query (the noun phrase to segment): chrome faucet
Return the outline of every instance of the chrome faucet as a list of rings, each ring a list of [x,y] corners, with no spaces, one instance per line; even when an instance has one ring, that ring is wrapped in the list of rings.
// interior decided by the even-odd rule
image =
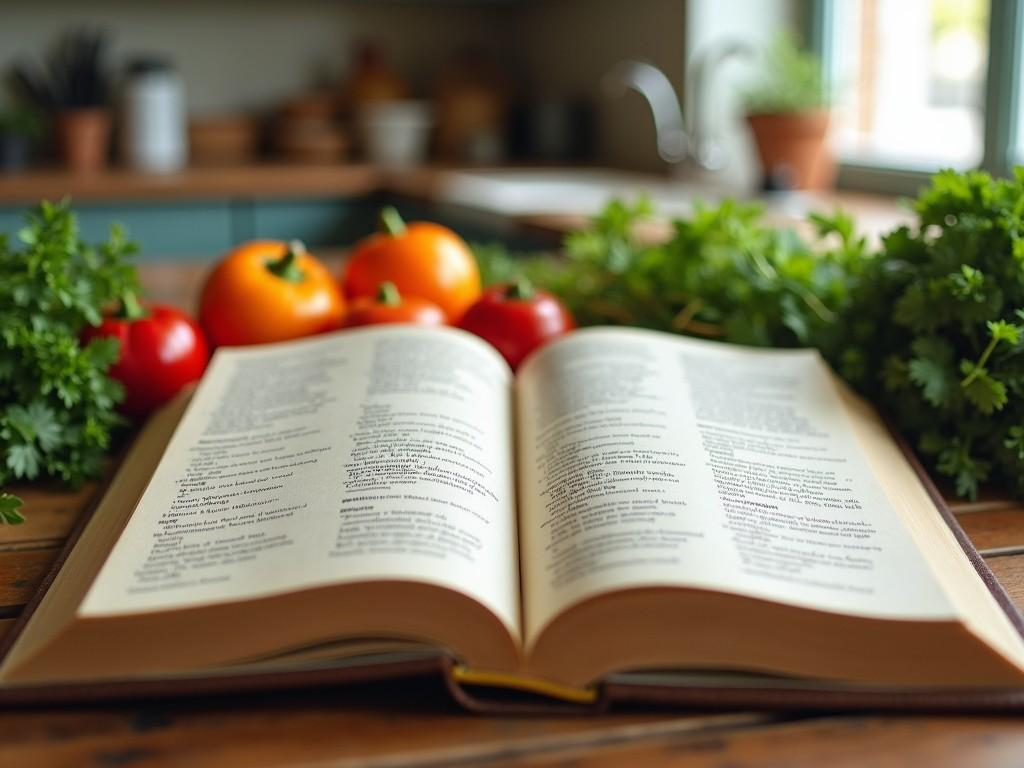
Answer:
[[[648,103],[654,120],[658,154],[666,163],[675,164],[682,162],[688,155],[690,142],[677,94],[664,72],[647,62],[632,60],[624,60],[615,65],[603,78],[602,87],[606,94],[613,97],[622,97],[631,88],[644,96]]]
[[[675,90],[668,78],[661,70],[649,63],[637,60],[624,60],[615,65],[602,79],[602,88],[607,95],[620,98],[631,88],[647,99],[655,124],[658,154],[665,162],[678,167],[689,158],[703,169],[715,171],[722,169],[726,163],[726,155],[721,145],[716,126],[709,126],[697,118],[713,75],[720,65],[732,58],[744,58],[753,55],[753,50],[744,43],[736,41],[724,41],[705,48],[694,57],[688,71],[685,89],[686,111],[685,115]]]

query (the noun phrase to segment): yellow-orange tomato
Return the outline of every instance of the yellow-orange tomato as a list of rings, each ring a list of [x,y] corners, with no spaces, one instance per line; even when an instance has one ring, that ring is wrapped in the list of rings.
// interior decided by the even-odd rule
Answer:
[[[349,298],[375,296],[381,283],[392,282],[403,296],[422,298],[437,304],[454,324],[481,294],[481,282],[477,263],[466,243],[448,228],[430,222],[414,222],[406,226],[392,207],[381,212],[383,231],[365,239],[357,245],[345,266],[343,276],[344,290]]]
[[[213,346],[258,344],[297,338],[339,328],[344,314],[344,297],[327,268],[305,250],[301,243],[261,240],[244,243],[228,253],[208,277],[201,295],[199,321]]]

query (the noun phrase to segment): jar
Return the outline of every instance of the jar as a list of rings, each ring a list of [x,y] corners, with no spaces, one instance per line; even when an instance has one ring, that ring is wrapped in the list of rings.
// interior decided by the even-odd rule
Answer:
[[[188,153],[186,112],[183,82],[172,64],[160,57],[138,57],[130,62],[122,99],[122,157],[128,166],[144,172],[167,173],[180,170],[186,165]]]
[[[373,101],[360,107],[357,116],[361,139],[367,160],[376,164],[392,167],[409,167],[423,164],[426,159],[433,117],[430,106],[427,102],[414,100]]]

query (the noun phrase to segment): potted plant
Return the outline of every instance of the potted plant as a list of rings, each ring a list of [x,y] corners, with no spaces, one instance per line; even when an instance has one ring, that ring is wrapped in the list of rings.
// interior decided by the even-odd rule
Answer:
[[[38,113],[25,107],[12,105],[5,108],[0,108],[0,171],[7,172],[21,170],[29,165],[33,143],[39,138],[42,132],[42,122]]]
[[[746,118],[752,132],[762,166],[764,187],[768,189],[817,189],[832,186],[835,174],[835,164],[827,145],[827,135],[830,118],[827,95],[820,58],[802,49],[793,35],[787,34],[778,37],[767,52],[761,76],[743,95]]]
[[[23,98],[42,112],[51,115],[58,151],[69,169],[75,172],[95,171],[106,165],[110,144],[111,121],[109,76],[103,63],[107,40],[99,30],[79,29],[67,33],[49,55],[44,70],[17,63],[13,70],[13,79]]]

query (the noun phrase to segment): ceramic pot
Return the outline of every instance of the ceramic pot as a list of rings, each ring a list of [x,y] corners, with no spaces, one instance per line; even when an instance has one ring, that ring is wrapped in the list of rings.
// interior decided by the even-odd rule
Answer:
[[[59,152],[69,170],[76,173],[96,172],[106,166],[110,147],[111,119],[110,111],[105,108],[84,108],[63,111],[56,115],[55,129]]]
[[[827,145],[829,113],[826,109],[799,113],[778,113],[748,114],[747,119],[752,131],[763,171],[766,188],[822,189],[832,187],[835,177],[835,163]]]

